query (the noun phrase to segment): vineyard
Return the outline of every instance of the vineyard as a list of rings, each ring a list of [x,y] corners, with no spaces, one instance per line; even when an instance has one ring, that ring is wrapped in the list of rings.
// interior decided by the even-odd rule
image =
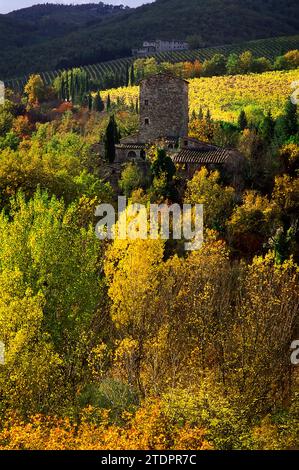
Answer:
[[[287,37],[275,38],[246,42],[238,44],[212,47],[194,50],[167,52],[155,54],[155,57],[160,63],[165,61],[173,63],[185,61],[193,61],[197,59],[202,62],[207,59],[211,59],[217,53],[227,56],[232,53],[239,54],[247,50],[251,51],[255,57],[265,57],[271,59],[293,49],[299,49],[299,35]],[[96,82],[100,80],[103,75],[109,74],[125,81],[125,77],[127,72],[127,68],[134,62],[134,57],[129,57],[95,64],[82,67],[88,74],[91,80]],[[23,76],[25,77],[8,80],[4,83],[8,87],[18,91],[22,91],[26,82],[28,81],[29,75]],[[42,72],[41,75],[46,84],[51,84],[56,77],[61,74],[62,70],[56,70],[54,71]]]
[[[199,111],[201,106],[204,112],[209,109],[214,120],[224,120],[230,122],[236,122],[241,109],[257,108],[264,112],[271,110],[274,117],[277,117],[283,109],[286,100],[292,92],[291,85],[294,81],[299,79],[299,69],[289,71],[268,72],[261,74],[255,74],[231,76],[204,78],[190,80],[189,99],[190,113]],[[111,101],[116,101],[121,97],[128,106],[138,98],[138,86],[110,90],[102,92],[102,97],[105,101],[109,93]]]

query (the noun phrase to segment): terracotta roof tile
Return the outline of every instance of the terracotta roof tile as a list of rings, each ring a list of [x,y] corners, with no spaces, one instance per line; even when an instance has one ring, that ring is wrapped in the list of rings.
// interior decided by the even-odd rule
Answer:
[[[210,164],[220,164],[225,162],[229,158],[230,154],[226,149],[218,148],[212,150],[208,149],[207,150],[199,149],[183,149],[178,153],[173,156],[172,157],[174,163],[187,163]]]
[[[143,149],[145,148],[145,144],[139,143],[141,144],[135,143],[125,143],[121,144],[117,144],[115,147],[119,149],[129,149],[136,150]]]

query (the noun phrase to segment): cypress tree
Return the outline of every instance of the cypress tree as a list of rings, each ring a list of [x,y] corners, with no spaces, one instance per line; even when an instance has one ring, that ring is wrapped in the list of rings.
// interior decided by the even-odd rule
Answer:
[[[201,120],[203,120],[204,116],[203,110],[201,105],[199,111],[198,115],[198,119]]]
[[[69,94],[68,92],[71,101],[75,100],[74,99],[74,94],[75,96],[74,89],[74,82],[73,77],[73,73],[72,69],[69,73],[69,78],[68,82],[69,86]]]
[[[88,107],[89,111],[91,111],[93,107],[93,101],[91,93],[89,93],[88,96]]]
[[[125,85],[128,86],[129,86],[130,82],[130,73],[128,64],[126,64],[125,75]]]
[[[105,136],[105,159],[111,163],[115,160],[115,146],[119,141],[119,137],[117,124],[116,124],[114,115],[111,115],[109,121],[106,131]]]
[[[101,98],[100,92],[97,92],[93,100],[93,104],[92,107],[94,111],[99,112],[103,111],[104,109],[104,104]]]
[[[109,111],[111,107],[111,101],[110,94],[108,94],[106,105],[106,110]]]
[[[283,115],[279,117],[276,121],[275,128],[275,136],[277,144],[281,145],[285,142],[292,136],[296,134],[298,130],[297,111],[297,105],[292,103],[291,100],[288,100],[285,107],[285,111]]]
[[[259,132],[262,138],[267,142],[271,142],[272,138],[273,140],[275,123],[272,116],[271,111],[268,112],[268,113],[261,122],[259,128]]]
[[[134,68],[134,64],[132,64],[130,68],[130,84],[132,87],[135,83],[135,77]]]
[[[285,112],[284,117],[286,125],[286,128],[289,136],[292,136],[296,134],[298,130],[298,124],[297,109],[297,105],[292,103],[292,101],[288,100],[285,107]]]
[[[65,100],[65,95],[64,90],[65,86],[64,79],[64,74],[62,74],[60,78],[59,87],[59,97],[61,100]]]
[[[248,123],[245,111],[243,110],[241,110],[241,111],[238,118],[238,126],[242,131],[247,128],[248,124]]]

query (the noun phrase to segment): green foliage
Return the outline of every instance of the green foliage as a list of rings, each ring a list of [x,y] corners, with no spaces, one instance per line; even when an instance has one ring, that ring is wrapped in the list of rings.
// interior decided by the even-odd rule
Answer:
[[[197,172],[191,180],[187,182],[187,185],[184,202],[190,204],[203,204],[204,208],[204,225],[210,229],[223,230],[225,222],[228,216],[233,210],[235,195],[233,188],[229,187],[223,187],[220,182],[220,175],[218,171],[208,173],[210,172],[204,167],[199,171]]]
[[[119,137],[118,128],[115,119],[114,115],[111,115],[109,121],[106,131],[105,138],[104,137],[105,149],[105,159],[109,162],[113,162],[115,158],[115,146],[119,141]]]
[[[121,177],[119,181],[119,186],[123,192],[127,197],[131,196],[132,191],[141,187],[143,183],[144,178],[142,173],[136,164],[132,162],[127,164],[125,168],[122,172]]]
[[[298,130],[298,124],[297,105],[293,104],[289,98],[286,103],[283,115],[276,121],[275,130],[275,136],[277,143],[281,145],[287,142],[290,137],[295,136]]]
[[[151,166],[151,172],[154,177],[158,178],[162,176],[162,174],[166,176],[167,182],[171,182],[176,172],[176,169],[174,164],[169,156],[167,156],[166,151],[162,149],[157,149],[156,154]]]
[[[105,108],[103,101],[101,98],[101,97],[100,93],[96,93],[94,97],[93,98],[92,105],[92,109],[97,112],[100,112],[104,110]]]
[[[93,228],[83,229],[76,224],[76,206],[66,207],[54,197],[50,198],[44,193],[37,192],[27,204],[23,195],[19,194],[11,203],[10,218],[3,213],[0,218],[1,234],[0,241],[1,249],[0,262],[1,282],[0,333],[7,350],[7,362],[1,376],[1,393],[14,409],[24,412],[29,409],[39,411],[45,410],[52,406],[61,407],[75,399],[76,392],[75,383],[79,384],[86,371],[82,366],[87,357],[89,341],[94,341],[99,333],[97,329],[91,330],[89,326],[96,321],[101,289],[99,282],[99,243],[94,235]],[[64,380],[62,393],[62,375]]]
[[[211,60],[208,60],[204,61],[203,66],[203,71],[202,69],[203,76],[218,76],[223,75],[225,74],[226,66],[226,60],[224,55],[220,54],[215,54]]]
[[[238,127],[242,130],[244,130],[247,126],[248,124],[246,114],[244,110],[242,110],[239,115],[238,122]]]
[[[56,78],[53,85],[59,99],[72,102],[75,104],[81,105],[86,97],[86,96],[90,90],[89,77],[86,71],[79,68],[75,68],[68,71],[64,71],[61,75]]]

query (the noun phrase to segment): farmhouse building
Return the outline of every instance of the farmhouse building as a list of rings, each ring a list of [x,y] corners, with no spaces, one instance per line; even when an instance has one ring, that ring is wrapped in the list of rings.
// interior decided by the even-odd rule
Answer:
[[[138,57],[145,57],[156,53],[172,51],[177,51],[188,50],[189,46],[187,42],[179,40],[160,40],[156,40],[144,41],[142,47],[138,49],[132,49],[132,55]]]
[[[140,104],[139,133],[122,139],[116,147],[116,158],[115,163],[121,164],[130,161],[141,162],[145,160],[147,148],[154,144],[166,149],[169,155],[182,173],[189,179],[200,167],[205,166],[210,169],[223,168],[233,174],[236,167],[242,158],[236,151],[222,148],[188,137],[189,112],[188,95],[189,84],[186,80],[167,74],[157,74],[143,80],[140,84]]]

